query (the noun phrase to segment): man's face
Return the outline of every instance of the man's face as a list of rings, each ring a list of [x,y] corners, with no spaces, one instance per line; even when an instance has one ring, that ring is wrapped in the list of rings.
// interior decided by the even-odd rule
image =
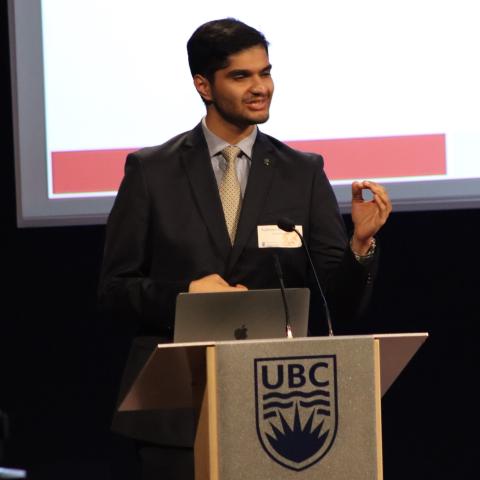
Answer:
[[[269,109],[274,89],[273,81],[270,73],[271,67],[267,53],[264,47],[260,45],[252,47],[230,56],[228,66],[215,72],[213,82],[205,81],[205,90],[201,93],[204,99],[211,102],[208,108],[208,115],[214,115],[219,120],[243,128],[255,124],[267,122],[269,115]]]

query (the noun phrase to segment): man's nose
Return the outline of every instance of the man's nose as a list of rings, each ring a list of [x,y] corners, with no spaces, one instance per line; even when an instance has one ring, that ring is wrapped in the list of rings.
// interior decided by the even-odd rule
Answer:
[[[264,94],[268,92],[268,87],[266,79],[262,77],[254,77],[250,89],[252,93],[260,94]]]

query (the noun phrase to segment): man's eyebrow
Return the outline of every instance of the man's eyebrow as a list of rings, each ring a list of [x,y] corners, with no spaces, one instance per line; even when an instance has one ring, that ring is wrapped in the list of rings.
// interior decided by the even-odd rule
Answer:
[[[247,69],[236,69],[228,72],[228,76],[246,75],[250,75],[252,72],[251,70]]]
[[[253,71],[248,69],[235,69],[228,72],[228,76],[232,77],[235,76],[239,75],[246,76],[250,75],[254,72]],[[264,67],[261,71],[262,73],[264,72],[268,72],[272,69],[272,65],[268,63],[268,65]]]

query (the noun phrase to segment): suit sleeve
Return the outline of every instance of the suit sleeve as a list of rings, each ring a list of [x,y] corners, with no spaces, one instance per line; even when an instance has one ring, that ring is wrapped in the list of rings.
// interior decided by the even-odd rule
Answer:
[[[150,218],[151,214],[149,192],[142,165],[134,153],[127,157],[124,176],[107,223],[104,254],[99,287],[99,300],[102,308],[117,315],[128,318],[133,318],[139,323],[140,331],[146,334],[160,334],[171,335],[176,297],[180,292],[188,290],[188,284],[181,282],[170,282],[163,279],[153,279],[150,272],[151,244]]]
[[[342,217],[340,213],[335,195],[323,169],[323,161],[320,157],[313,181],[310,227],[308,240],[313,260],[326,296],[335,327],[341,330],[348,325],[363,312],[371,293],[374,275],[377,265],[376,257],[368,264],[362,264],[356,260],[349,246],[349,240]]]

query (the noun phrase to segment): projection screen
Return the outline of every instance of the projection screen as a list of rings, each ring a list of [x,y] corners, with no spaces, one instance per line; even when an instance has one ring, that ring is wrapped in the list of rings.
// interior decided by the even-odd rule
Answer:
[[[153,0],[10,0],[9,11],[15,142],[18,226],[97,224],[105,222],[121,178],[127,153],[145,146],[161,144],[174,135],[193,128],[205,114],[203,104],[194,89],[188,67],[185,44],[196,27],[205,21],[228,16],[238,18],[263,31],[270,42],[270,56],[275,89],[270,120],[260,129],[301,150],[321,153],[343,212],[349,211],[351,181],[369,178],[387,185],[396,211],[480,207],[480,63],[477,56],[480,37],[474,0],[417,1],[366,0],[275,2],[208,0],[199,3],[181,0],[167,4]]]

